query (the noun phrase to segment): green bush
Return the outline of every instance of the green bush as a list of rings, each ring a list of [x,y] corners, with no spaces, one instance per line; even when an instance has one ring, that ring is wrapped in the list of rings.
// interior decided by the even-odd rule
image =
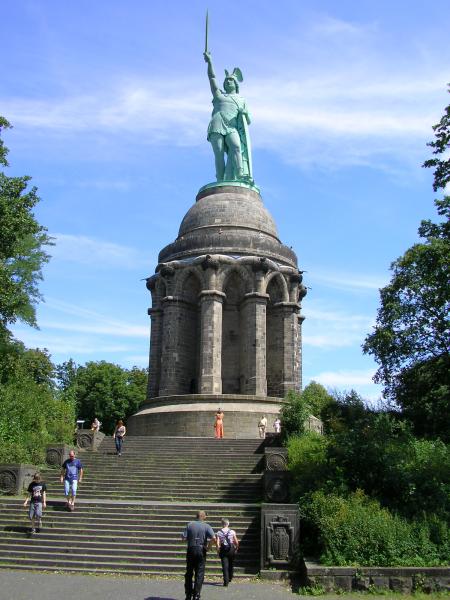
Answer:
[[[282,433],[285,440],[291,435],[295,435],[303,433],[305,429],[305,423],[311,414],[311,410],[301,394],[293,390],[289,390],[285,398],[286,403],[282,407],[280,414],[282,425]]]
[[[358,491],[345,498],[320,492],[313,493],[303,507],[303,512],[316,531],[320,562],[326,565],[349,566],[434,566],[447,564],[450,560],[448,530],[444,522],[435,517],[431,520],[425,520],[409,522],[381,507],[379,503],[365,496],[363,492]]]
[[[361,488],[369,496],[376,498],[382,505],[407,518],[420,518],[423,513],[435,513],[445,519],[450,519],[450,446],[438,439],[428,440],[415,438],[408,423],[401,420],[398,416],[366,407],[357,395],[352,392],[337,398],[334,405],[327,405],[326,429],[328,433],[327,458],[330,479],[334,480],[334,485],[341,491],[343,486],[351,492]],[[333,490],[319,482],[314,489]]]
[[[45,446],[50,443],[70,443],[73,438],[75,415],[73,402],[55,390],[50,376],[53,368],[47,353],[36,350],[25,350],[18,344],[12,347],[9,354],[8,373],[3,370],[0,385],[0,463],[28,462],[34,464],[41,464],[45,458]]]
[[[327,482],[331,476],[334,485],[337,472],[330,472],[330,466],[328,458],[329,439],[312,431],[300,436],[291,436],[287,443],[289,469],[292,475],[292,493],[294,497],[298,497],[326,486]]]

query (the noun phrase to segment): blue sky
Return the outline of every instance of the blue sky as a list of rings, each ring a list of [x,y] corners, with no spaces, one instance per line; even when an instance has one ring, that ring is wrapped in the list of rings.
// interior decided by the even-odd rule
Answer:
[[[448,101],[450,8],[447,1],[287,1],[170,2],[134,0],[108,1],[5,0],[2,4],[2,83],[0,91],[0,111],[15,127],[3,136],[10,150],[10,175],[30,174],[42,200],[35,214],[56,239],[41,287],[46,301],[38,307],[39,331],[19,324],[14,333],[30,347],[47,347],[56,363],[72,357],[78,362],[105,359],[127,367],[147,364],[149,336],[148,308],[150,299],[142,279],[155,272],[158,250],[175,239],[182,218],[192,204],[199,188],[214,179],[212,152],[206,137],[211,101],[203,56],[205,9],[210,13],[210,48],[217,74],[239,65],[245,78],[240,90],[250,106],[255,179],[267,207],[276,220],[281,240],[296,251],[309,290],[304,302],[304,381],[314,379],[332,388],[355,389],[374,401],[381,390],[370,381],[376,367],[372,359],[362,355],[361,345],[376,318],[379,288],[389,281],[389,264],[416,241],[419,219],[434,217],[432,175],[420,167],[431,151],[425,146]]]

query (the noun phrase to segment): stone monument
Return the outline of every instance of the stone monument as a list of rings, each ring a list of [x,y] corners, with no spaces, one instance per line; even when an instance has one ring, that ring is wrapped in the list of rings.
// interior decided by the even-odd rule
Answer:
[[[224,90],[219,89],[206,41],[204,57],[213,98],[213,110],[207,136],[214,152],[216,181],[200,188],[193,205],[182,220],[176,240],[161,250],[155,274],[146,280],[152,298],[149,376],[147,400],[127,423],[131,435],[212,436],[214,416],[219,406],[224,412],[225,437],[249,438],[258,436],[258,423],[262,413],[268,417],[269,428],[278,414],[287,390],[301,388],[301,300],[306,294],[295,253],[280,242],[274,220],[264,206],[259,191],[254,182],[249,131],[250,118],[246,103],[239,93],[239,85],[243,80],[241,69],[225,72]]]

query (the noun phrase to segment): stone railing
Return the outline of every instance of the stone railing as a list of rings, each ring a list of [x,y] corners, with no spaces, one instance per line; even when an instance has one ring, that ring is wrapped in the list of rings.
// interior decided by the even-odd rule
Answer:
[[[38,468],[33,465],[15,463],[17,464],[4,464],[0,465],[0,494],[13,495],[20,495],[27,488]]]
[[[106,435],[101,432],[96,432],[89,429],[78,429],[76,433],[76,443],[78,448],[82,450],[89,451],[96,451]]]
[[[302,584],[312,588],[321,589],[325,592],[339,592],[389,590],[402,593],[409,593],[418,590],[430,593],[436,591],[450,591],[450,567],[327,567],[311,562],[305,562],[305,571],[302,580]]]
[[[280,441],[280,436],[276,434],[270,434],[266,437],[264,452],[264,473],[263,477],[264,499],[266,503],[262,505],[261,512],[261,570],[272,569],[293,569],[298,550],[300,529],[299,510],[297,504],[288,504],[290,497],[290,474],[287,468],[287,450],[277,445]]]

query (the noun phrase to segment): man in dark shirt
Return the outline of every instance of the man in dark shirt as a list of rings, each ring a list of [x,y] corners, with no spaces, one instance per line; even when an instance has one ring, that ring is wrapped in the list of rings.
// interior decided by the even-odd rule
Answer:
[[[46,484],[43,482],[39,473],[35,473],[32,481],[28,487],[28,495],[24,503],[25,508],[30,500],[29,516],[31,523],[31,534],[39,532],[42,526],[42,520],[43,508],[46,508]]]
[[[204,510],[197,511],[196,520],[188,523],[182,535],[182,539],[187,542],[185,585],[186,600],[199,600],[204,578],[206,555],[207,550],[215,540],[215,536],[214,532],[209,524],[205,522],[206,514]],[[194,571],[195,575],[194,586],[192,582]]]
[[[67,508],[72,511],[74,510],[75,499],[77,491],[77,484],[82,482],[83,472],[83,466],[80,460],[75,457],[75,453],[72,449],[69,453],[69,458],[63,463],[61,471],[61,483],[64,483],[64,490],[67,501]]]

